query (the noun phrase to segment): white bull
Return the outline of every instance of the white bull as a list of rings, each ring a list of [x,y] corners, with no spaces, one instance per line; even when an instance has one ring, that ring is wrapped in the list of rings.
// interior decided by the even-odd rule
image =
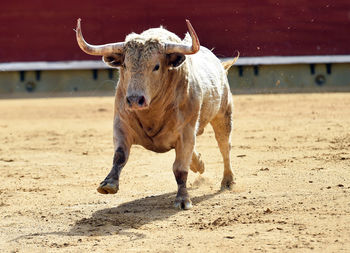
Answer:
[[[173,164],[173,170],[178,186],[178,190],[175,202],[177,208],[189,209],[192,205],[186,186],[187,177],[189,168],[195,172],[204,173],[204,165],[195,149],[196,136],[202,134],[206,125],[210,122],[215,132],[215,136],[223,158],[224,166],[223,178],[221,184],[223,188],[231,188],[234,183],[230,159],[230,138],[232,127],[232,98],[225,70],[229,69],[238,57],[230,62],[223,63],[208,49],[200,46],[198,38],[190,22],[186,20],[189,32],[183,41],[174,34],[161,27],[147,30],[140,34],[131,34],[126,37],[125,41],[97,46],[88,44],[82,36],[79,18],[77,25],[76,33],[78,44],[84,52],[93,55],[102,55],[105,63],[110,66],[120,69],[120,77],[116,88],[114,114],[114,144],[115,152],[111,171],[97,189],[101,194],[114,194],[118,191],[120,174],[128,159],[132,145],[137,144],[155,152],[166,152],[175,148],[176,158]]]

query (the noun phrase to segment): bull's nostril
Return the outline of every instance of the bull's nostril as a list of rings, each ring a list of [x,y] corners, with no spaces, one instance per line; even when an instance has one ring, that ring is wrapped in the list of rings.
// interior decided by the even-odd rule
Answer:
[[[138,103],[141,107],[145,102],[145,99],[143,95],[139,100]]]
[[[141,108],[145,107],[146,105],[146,98],[143,96],[132,95],[130,96],[126,96],[126,102],[130,108],[134,108],[134,106]]]
[[[131,106],[131,102],[128,96],[126,99],[126,100],[129,106]]]

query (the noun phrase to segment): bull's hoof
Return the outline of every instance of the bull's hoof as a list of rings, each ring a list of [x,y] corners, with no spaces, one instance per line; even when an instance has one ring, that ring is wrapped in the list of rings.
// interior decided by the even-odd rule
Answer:
[[[221,183],[221,191],[228,190],[232,190],[235,184],[234,180],[233,182],[233,177],[231,176],[232,177],[223,178],[222,182]]]
[[[191,170],[195,173],[200,172],[198,173],[203,174],[205,170],[205,167],[203,161],[201,159],[201,155],[202,154],[198,153],[198,157],[196,158],[199,160],[192,160],[190,167]]]
[[[118,192],[119,188],[117,184],[110,182],[103,181],[97,189],[98,192],[102,194],[116,194]]]
[[[200,159],[199,166],[197,169],[197,171],[201,174],[203,174],[205,170],[204,164]]]
[[[192,208],[192,203],[190,199],[189,198],[185,198],[177,197],[175,201],[174,206],[177,210],[178,209],[188,210]]]

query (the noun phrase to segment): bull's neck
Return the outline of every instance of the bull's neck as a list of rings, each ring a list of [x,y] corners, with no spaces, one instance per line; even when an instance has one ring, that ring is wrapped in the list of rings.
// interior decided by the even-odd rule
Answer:
[[[140,111],[135,111],[135,117],[137,121],[139,126],[142,130],[148,137],[153,138],[162,130],[165,124],[165,111],[160,107],[150,106],[149,109]]]

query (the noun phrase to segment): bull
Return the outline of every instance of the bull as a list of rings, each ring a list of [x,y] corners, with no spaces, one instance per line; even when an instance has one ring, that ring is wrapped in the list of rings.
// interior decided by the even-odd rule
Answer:
[[[222,189],[232,188],[234,181],[230,158],[233,103],[226,72],[234,63],[238,56],[232,61],[223,63],[207,48],[200,46],[199,40],[190,22],[186,20],[189,33],[187,33],[183,41],[175,34],[161,27],[149,29],[139,34],[134,33],[127,35],[124,42],[113,43],[101,45],[91,45],[84,40],[81,30],[81,19],[77,20],[76,36],[77,41],[81,49],[87,54],[102,56],[103,61],[112,68],[119,68],[120,74],[115,94],[113,132],[114,154],[112,169],[107,176],[100,184],[96,191],[102,194],[115,194],[119,189],[120,173],[128,160],[131,146],[135,144],[140,145],[149,150],[160,153],[175,149],[176,157],[172,167],[178,188],[174,206],[181,209],[190,209],[192,205],[186,186],[189,168],[194,172],[204,173],[204,165],[199,154],[195,149],[196,137],[202,134],[208,122],[212,125],[219,148],[223,158],[224,168],[221,184]]]

